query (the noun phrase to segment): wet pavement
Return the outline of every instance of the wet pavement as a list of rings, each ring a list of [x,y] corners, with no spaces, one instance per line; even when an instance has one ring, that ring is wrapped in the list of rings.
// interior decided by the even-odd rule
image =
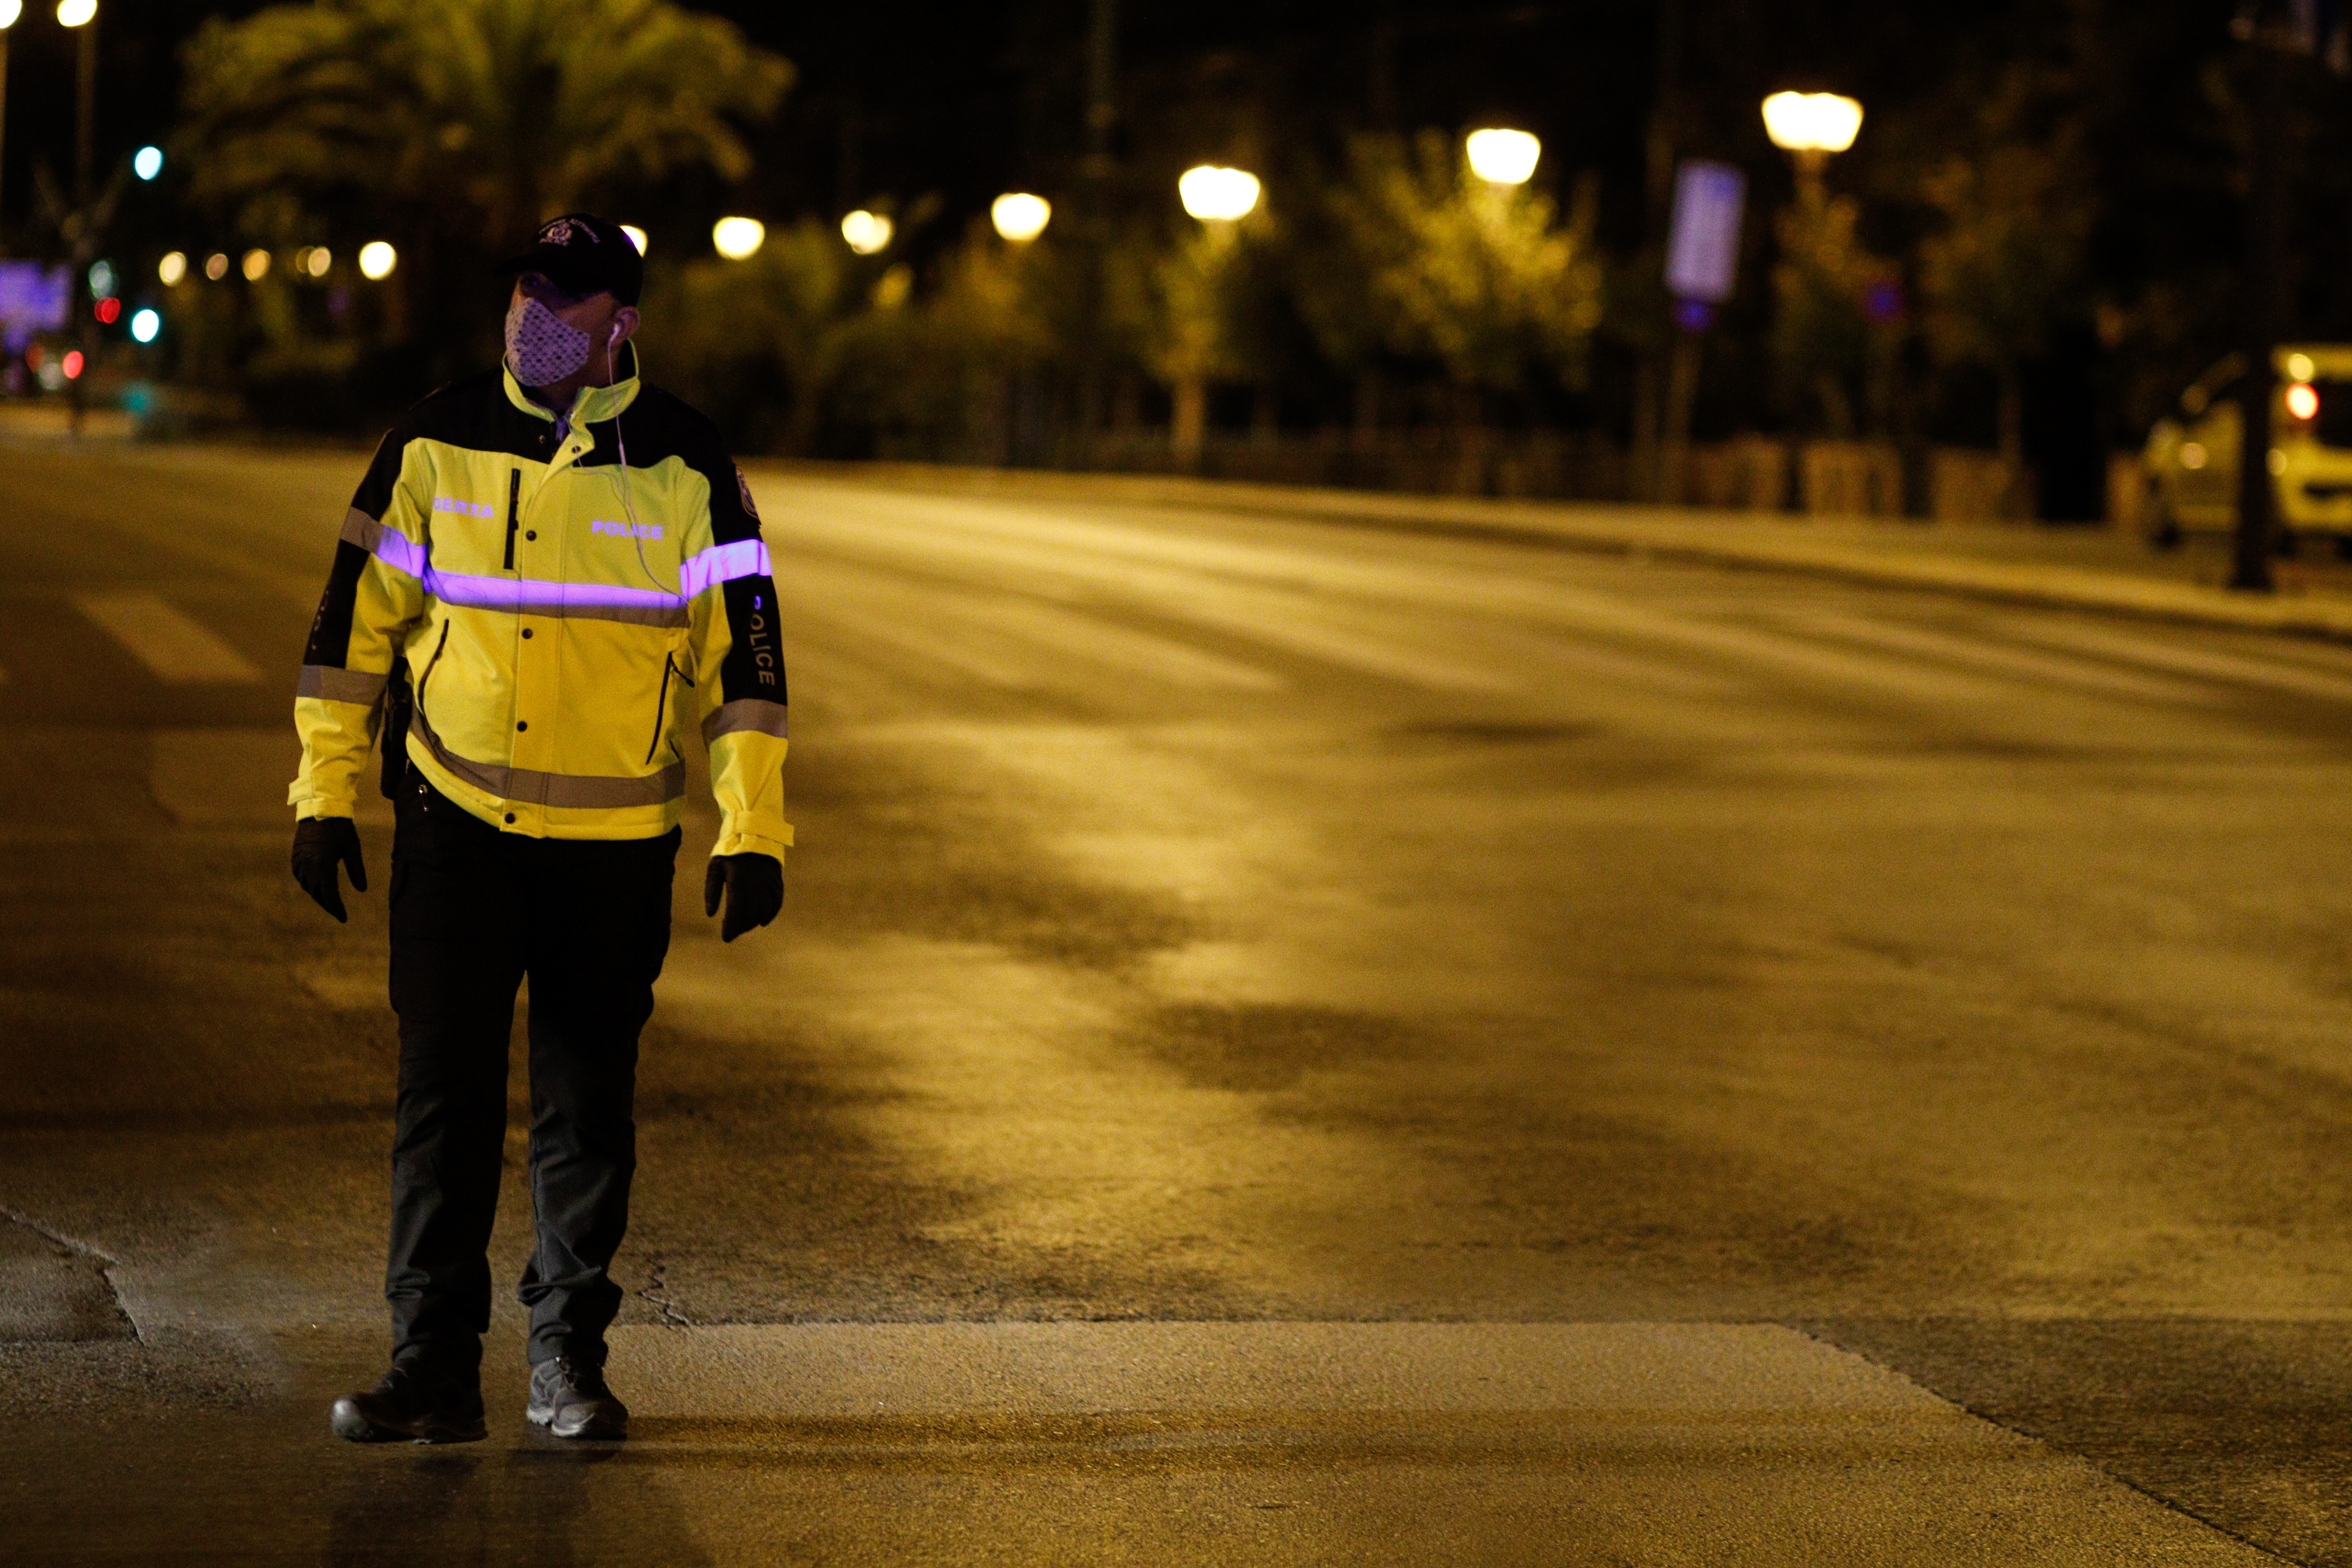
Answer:
[[[490,1442],[461,1449],[352,1449],[325,1436],[324,1402],[374,1373],[391,1055],[380,888],[336,928],[284,876],[290,675],[357,458],[199,450],[10,455],[0,507],[0,1553],[14,1561],[947,1562],[1163,1561],[2347,1562],[2347,1068],[2352,649],[1393,528],[1054,486],[982,495],[754,468],[793,635],[794,857],[780,926],[722,947],[688,885],[642,1073],[640,1180],[614,1374],[643,1417],[632,1446],[583,1453],[521,1427],[520,1334],[509,1302],[493,1338]],[[204,652],[205,680],[167,679],[153,626]],[[515,1186],[493,1262],[520,1272]],[[361,826],[380,871],[390,835],[379,808]]]

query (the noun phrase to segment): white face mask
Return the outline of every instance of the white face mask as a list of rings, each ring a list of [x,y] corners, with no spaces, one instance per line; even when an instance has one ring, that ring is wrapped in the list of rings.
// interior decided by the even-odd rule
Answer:
[[[590,335],[571,326],[534,298],[526,296],[516,300],[506,316],[504,331],[508,363],[519,383],[527,387],[541,387],[560,383],[587,364],[593,346]]]

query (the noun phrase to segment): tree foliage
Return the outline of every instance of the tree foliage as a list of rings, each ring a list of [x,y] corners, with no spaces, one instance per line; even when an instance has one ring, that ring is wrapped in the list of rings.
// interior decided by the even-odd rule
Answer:
[[[1927,342],[1942,363],[1990,367],[2001,381],[2000,428],[2003,452],[2014,461],[2021,456],[2021,414],[2017,381],[2020,363],[2045,350],[2052,323],[2080,285],[2091,217],[2069,145],[1999,142],[1971,155],[1954,155],[1922,182],[1922,194],[1941,219],[1941,229],[1922,240],[1919,255]]]
[[[314,203],[390,200],[488,247],[509,246],[543,217],[580,205],[616,180],[650,180],[697,163],[734,180],[749,173],[751,159],[738,125],[771,112],[793,77],[787,62],[749,45],[731,24],[659,0],[320,0],[318,5],[277,5],[241,21],[210,21],[186,48],[183,148],[200,199],[247,205],[293,192]]]
[[[1601,317],[1601,272],[1589,231],[1558,226],[1551,199],[1526,186],[1490,185],[1468,174],[1462,154],[1447,139],[1431,132],[1416,140],[1409,152],[1391,138],[1361,138],[1351,146],[1349,180],[1333,195],[1333,207],[1352,252],[1340,264],[1360,268],[1366,296],[1391,352],[1436,359],[1457,388],[1517,389],[1535,367],[1576,369]],[[1319,313],[1330,333],[1331,311]]]
[[[1850,386],[1863,372],[1872,347],[1873,328],[1865,304],[1867,290],[1897,276],[1895,263],[1870,252],[1858,237],[1859,205],[1851,197],[1826,195],[1817,180],[1808,179],[1795,202],[1778,216],[1776,231],[1781,251],[1773,271],[1772,350],[1788,395],[1811,398],[1830,436],[1849,440],[1858,432]]]

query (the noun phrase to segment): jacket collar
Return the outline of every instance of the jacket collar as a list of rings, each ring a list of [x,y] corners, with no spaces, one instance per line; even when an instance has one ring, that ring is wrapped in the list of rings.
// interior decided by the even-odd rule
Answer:
[[[638,374],[634,374],[607,386],[583,386],[577,394],[573,406],[564,416],[573,427],[612,419],[626,410],[634,402],[642,385]],[[507,398],[513,406],[535,417],[552,423],[557,417],[556,414],[530,397],[502,361],[501,376]]]

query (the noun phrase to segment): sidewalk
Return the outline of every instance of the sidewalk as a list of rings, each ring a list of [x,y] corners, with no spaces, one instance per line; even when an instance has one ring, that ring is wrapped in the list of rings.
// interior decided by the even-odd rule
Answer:
[[[2083,1568],[2116,1563],[2252,1568],[2280,1560],[2042,1443],[1974,1416],[1905,1378],[1787,1327],[1765,1323],[1095,1322],[821,1323],[614,1330],[611,1373],[634,1412],[626,1445],[564,1444],[522,1421],[520,1321],[504,1312],[487,1349],[489,1440],[457,1447],[352,1447],[327,1435],[326,1404],[382,1352],[377,1334],[287,1328],[272,1336],[283,1386],[248,1404],[162,1413],[128,1394],[121,1352],[111,1379],[60,1363],[78,1408],[0,1426],[0,1538],[13,1564],[217,1561],[265,1563],[1045,1564],[1111,1562],[1143,1568],[1266,1564],[1559,1563],[1886,1568]]]
[[[2352,642],[2352,563],[2338,562],[2326,542],[2306,543],[2299,558],[2274,563],[2279,592],[2265,596],[2228,591],[2229,540],[2194,537],[2177,552],[2157,552],[2138,539],[2093,526],[1928,523],[1911,520],[1837,519],[1603,503],[1541,502],[1281,487],[1182,479],[952,468],[907,464],[806,465],[785,469],[945,493],[1032,496],[1058,502],[1173,509],[1506,538],[1570,549],[1797,574],[2221,628]]]

